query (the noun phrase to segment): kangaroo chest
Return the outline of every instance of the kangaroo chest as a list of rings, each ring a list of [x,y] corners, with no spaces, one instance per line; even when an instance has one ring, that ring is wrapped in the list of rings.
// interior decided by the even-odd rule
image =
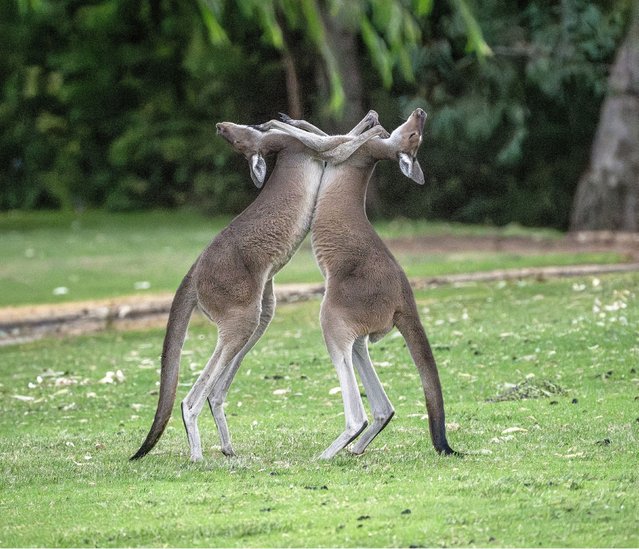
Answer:
[[[342,170],[328,167],[325,172],[319,191],[311,229],[313,251],[320,268],[325,277],[330,277],[338,268],[342,269],[345,264],[350,264],[360,256],[366,247],[372,229],[365,213],[365,196],[367,179],[360,181],[344,175]]]
[[[263,216],[263,225],[260,237],[260,248],[268,257],[270,263],[269,278],[279,271],[292,257],[310,230],[314,210],[323,169],[322,163],[315,160],[309,160],[297,169],[287,173],[287,184],[281,186],[277,193],[276,202],[271,209],[270,214]]]

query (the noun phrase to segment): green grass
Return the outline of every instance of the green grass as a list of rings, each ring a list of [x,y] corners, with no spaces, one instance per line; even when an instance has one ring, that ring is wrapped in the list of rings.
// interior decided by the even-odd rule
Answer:
[[[435,235],[471,236],[476,237],[486,236],[515,237],[524,237],[538,240],[547,239],[561,239],[562,233],[554,229],[538,228],[527,228],[515,223],[500,227],[488,225],[472,225],[450,222],[433,222],[425,220],[414,220],[402,218],[375,222],[376,230],[385,238],[405,238],[424,234]]]
[[[71,301],[111,297],[147,292],[173,292],[190,266],[215,234],[228,223],[229,218],[208,219],[191,212],[161,212],[116,214],[93,212],[75,214],[10,212],[0,215],[0,306]],[[571,254],[567,253],[537,254],[508,254],[476,252],[432,254],[397,253],[409,276],[415,277],[500,268],[616,262],[622,258],[616,253]],[[434,234],[528,236],[534,238],[558,238],[560,233],[511,227],[502,229],[416,221],[397,220],[376,225],[384,238],[415,237]],[[278,282],[320,282],[322,278],[316,265],[307,239],[297,255],[277,276]]]
[[[117,296],[136,293],[136,283],[148,282],[150,291],[173,291],[201,250],[229,220],[223,219],[206,220],[200,216],[186,212],[156,212],[140,214],[108,214],[100,212],[89,212],[84,214],[11,213],[0,216],[0,254],[4,259],[0,267],[0,306],[30,303],[59,302]],[[68,288],[68,294],[54,295],[55,288]]]
[[[248,355],[230,391],[227,414],[238,458],[226,459],[219,453],[212,419],[206,410],[199,421],[205,447],[205,462],[189,464],[187,442],[177,410],[157,448],[141,462],[126,461],[143,439],[153,416],[162,332],[113,333],[0,348],[0,546],[520,546],[597,546],[630,547],[639,545],[639,475],[637,464],[639,421],[639,274],[542,282],[473,284],[418,292],[418,303],[438,360],[446,401],[450,443],[467,454],[463,459],[438,457],[429,443],[421,388],[403,342],[392,333],[370,350],[381,379],[397,411],[394,419],[363,456],[341,455],[327,463],[315,459],[344,426],[340,394],[328,393],[338,384],[318,330],[318,301],[280,306],[270,329],[255,349]],[[183,398],[215,344],[215,329],[198,319],[185,346],[178,399]],[[565,391],[547,398],[501,402],[488,401],[525,379],[551,382]],[[126,379],[116,384],[98,383],[108,372],[121,369]]]

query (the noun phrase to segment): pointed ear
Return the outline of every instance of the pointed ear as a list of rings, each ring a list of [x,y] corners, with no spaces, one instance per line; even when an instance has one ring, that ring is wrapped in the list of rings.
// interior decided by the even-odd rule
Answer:
[[[411,158],[408,154],[404,153],[399,153],[398,157],[400,169],[404,175],[408,177],[417,183],[423,185],[425,181],[423,173],[420,165],[418,161]]]
[[[414,159],[413,165],[413,169],[411,179],[420,185],[424,185],[425,181],[424,175],[420,165],[418,161]]]
[[[257,153],[251,156],[249,160],[251,177],[254,183],[258,189],[263,186],[266,175],[266,164],[264,159],[261,154]]]

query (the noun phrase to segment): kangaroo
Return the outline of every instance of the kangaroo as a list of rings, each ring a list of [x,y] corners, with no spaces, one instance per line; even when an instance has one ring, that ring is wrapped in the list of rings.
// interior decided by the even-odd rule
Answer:
[[[198,306],[218,327],[218,340],[212,356],[182,403],[182,415],[187,434],[192,462],[202,460],[202,452],[197,420],[207,398],[217,427],[223,455],[234,455],[222,404],[243,358],[264,333],[274,313],[273,277],[290,259],[308,232],[325,161],[341,162],[367,140],[386,132],[377,123],[377,114],[372,110],[347,136],[316,136],[294,128],[298,133],[292,136],[276,131],[263,133],[251,127],[225,122],[217,124],[217,132],[249,160],[251,176],[256,186],[261,187],[266,175],[265,155],[277,152],[277,160],[272,173],[263,190],[254,201],[225,228],[205,249],[187,273],[177,290],[171,307],[163,346],[158,406],[151,428],[144,442],[131,459],[140,459],[155,446],[169,421],[176,395],[181,352],[192,311]],[[332,151],[338,145],[343,145],[337,153]]]
[[[412,290],[404,272],[368,220],[365,211],[365,196],[369,180],[377,161],[386,159],[398,161],[403,174],[420,184],[424,184],[424,175],[415,155],[421,143],[426,114],[422,109],[418,109],[386,139],[376,138],[368,141],[343,163],[328,165],[323,174],[311,229],[312,246],[318,263],[326,281],[325,293],[321,307],[320,320],[326,344],[339,378],[344,405],[346,428],[321,455],[322,459],[329,459],[360,436],[349,451],[360,455],[393,417],[394,409],[384,390],[372,364],[368,351],[368,341],[377,342],[395,326],[402,334],[419,373],[426,401],[431,439],[436,451],[443,454],[455,453],[447,443],[443,397],[436,362],[420,319]],[[373,422],[369,427],[353,368],[358,371],[371,407]],[[286,122],[316,133],[323,133],[312,125],[284,117]],[[286,131],[285,124],[279,122],[271,126]]]

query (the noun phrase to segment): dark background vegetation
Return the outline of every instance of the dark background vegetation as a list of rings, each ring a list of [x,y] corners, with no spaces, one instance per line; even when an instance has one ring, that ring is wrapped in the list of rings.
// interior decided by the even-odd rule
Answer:
[[[344,3],[342,9],[356,9],[358,20],[350,26],[336,1],[265,2],[271,12],[256,11],[255,2],[176,0],[10,0],[0,3],[0,210],[105,208],[118,211],[168,207],[196,207],[211,214],[239,212],[255,195],[246,164],[215,133],[215,122],[226,120],[247,124],[261,122],[297,107],[307,119],[332,131],[348,129],[354,112],[374,107],[389,131],[418,105],[429,113],[420,159],[427,178],[427,188],[418,188],[402,177],[396,166],[380,165],[369,203],[372,215],[419,217],[469,222],[510,223],[566,228],[577,183],[586,168],[611,65],[628,23],[628,2],[569,0],[450,2],[392,1],[402,29],[418,28],[418,36],[400,36],[396,45],[388,29],[396,20],[383,18],[387,7],[373,0]],[[322,12],[325,25],[341,23],[340,33],[353,47],[334,53],[337,59],[349,57],[351,65],[341,76],[347,97],[337,106],[326,61],[311,28],[295,13],[311,3]],[[470,8],[493,55],[481,55],[468,44],[473,35],[462,10]],[[349,97],[348,74],[360,75],[362,91],[356,99]],[[267,32],[269,28],[284,29],[284,47]],[[294,68],[298,92],[291,92],[290,67]],[[272,26],[263,24],[270,12]]]

